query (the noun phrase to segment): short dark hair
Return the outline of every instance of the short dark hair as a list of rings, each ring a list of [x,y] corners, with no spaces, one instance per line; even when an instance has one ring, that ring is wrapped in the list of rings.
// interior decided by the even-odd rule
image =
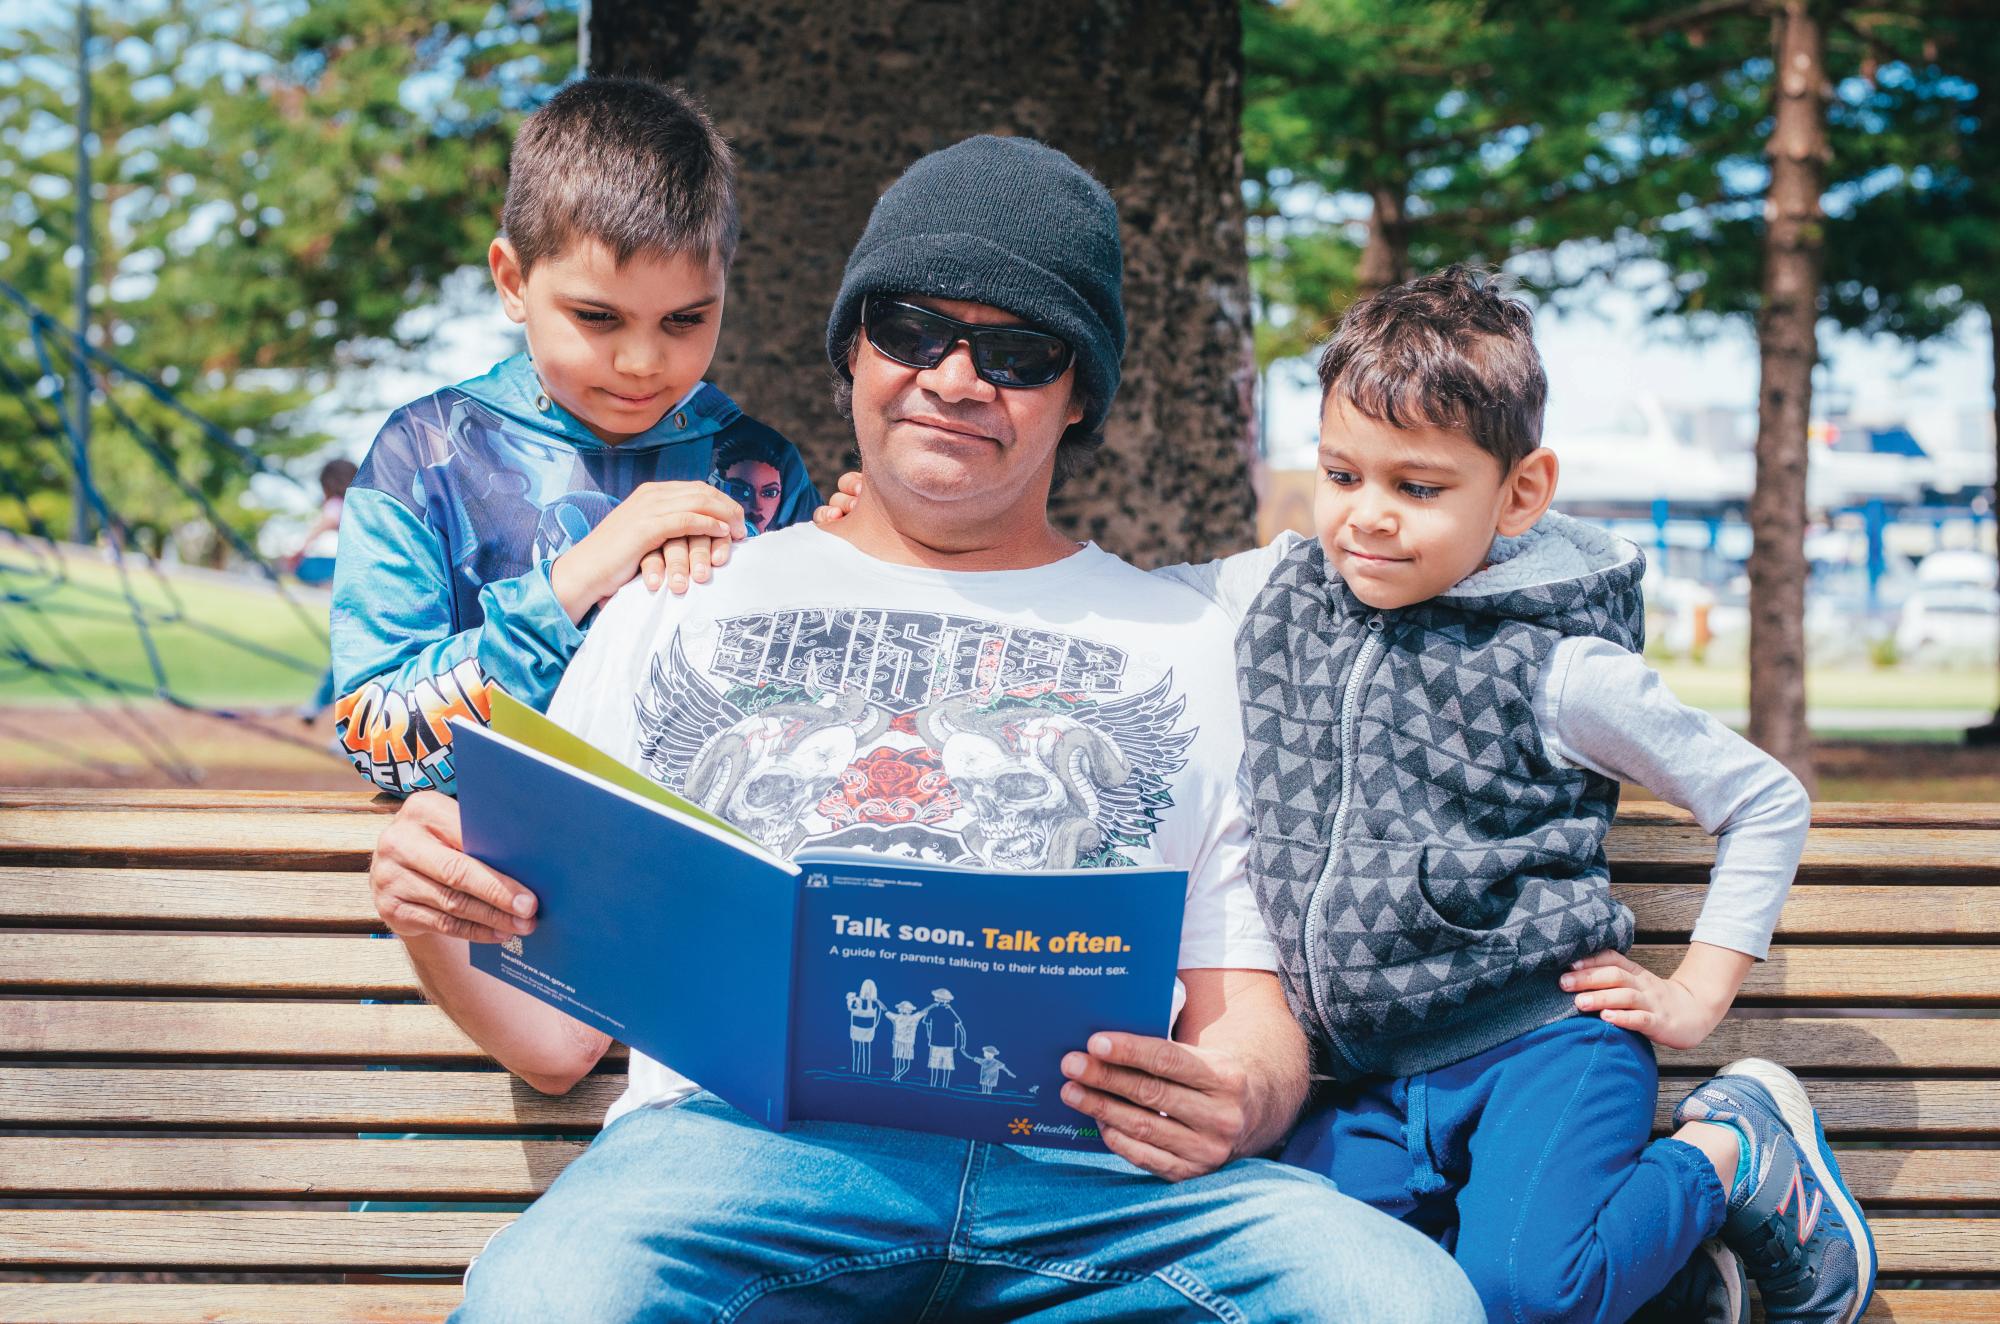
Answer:
[[[319,472],[318,480],[325,498],[330,499],[343,496],[357,475],[359,466],[347,458],[336,458],[324,464]]]
[[[1058,490],[1068,481],[1091,468],[1098,450],[1104,440],[1103,426],[1092,428],[1080,421],[1067,427],[1058,442],[1052,475],[1051,492]],[[853,379],[844,372],[833,371],[832,376],[833,403],[840,417],[852,420]],[[1072,400],[1081,406],[1085,419],[1100,412],[1079,375],[1072,376]],[[839,358],[843,364],[850,360],[863,332],[858,324],[838,348]]]
[[[698,103],[685,92],[643,79],[602,77],[572,82],[521,124],[511,156],[501,224],[524,274],[537,262],[555,256],[578,239],[599,239],[622,265],[636,254],[714,256],[727,270],[735,253],[739,229],[733,158],[729,148]]]
[[[1433,427],[1465,433],[1507,471],[1540,445],[1548,384],[1532,335],[1532,311],[1495,272],[1455,263],[1439,271],[1388,288],[1349,307],[1318,360],[1323,406],[1335,395],[1362,415],[1397,428]]]

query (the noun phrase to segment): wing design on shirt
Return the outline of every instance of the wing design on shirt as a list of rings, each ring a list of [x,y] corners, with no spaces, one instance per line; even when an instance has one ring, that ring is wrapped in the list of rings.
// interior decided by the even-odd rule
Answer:
[[[702,748],[716,733],[743,719],[746,713],[728,701],[686,661],[677,633],[666,658],[654,655],[647,684],[635,700],[639,731],[639,753],[648,774],[672,791],[683,792],[686,776]]]
[[[1097,823],[1108,844],[1139,846],[1150,841],[1163,811],[1173,804],[1166,781],[1187,764],[1184,755],[1200,728],[1174,729],[1185,708],[1185,698],[1174,697],[1171,671],[1150,689],[1132,696],[1096,706],[1084,720],[1114,742],[1132,767],[1132,775],[1119,785],[1099,788]]]

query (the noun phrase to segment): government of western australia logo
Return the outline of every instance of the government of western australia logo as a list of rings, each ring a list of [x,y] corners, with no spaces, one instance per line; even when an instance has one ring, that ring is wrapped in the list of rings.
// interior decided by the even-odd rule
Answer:
[[[721,621],[716,652],[707,676],[690,666],[676,638],[636,698],[641,757],[649,774],[783,854],[809,841],[935,860],[1024,869],[1131,865],[1130,850],[1147,847],[1172,799],[1168,785],[1199,729],[1177,726],[1186,708],[1167,675],[1131,694],[1125,652],[1093,640],[937,613],[870,611],[790,611]]]

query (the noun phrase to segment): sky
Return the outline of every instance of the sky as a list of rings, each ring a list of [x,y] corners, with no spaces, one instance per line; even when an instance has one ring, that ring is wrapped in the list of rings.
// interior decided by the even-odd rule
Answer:
[[[1649,320],[1639,299],[1623,291],[1606,290],[1584,311],[1560,315],[1544,311],[1537,318],[1537,339],[1551,387],[1545,436],[1560,455],[1563,436],[1614,428],[1640,397],[1650,393],[1674,412],[1719,407],[1755,411],[1759,374],[1755,338],[1748,326],[1732,326],[1703,342],[1689,343],[1672,324]],[[1890,337],[1868,337],[1821,328],[1822,365],[1815,376],[1815,417],[1833,403],[1863,422],[1904,422],[1927,448],[1946,450],[1993,446],[1990,431],[1966,437],[1966,414],[1993,410],[1991,332],[1986,319],[1974,316],[1919,355]],[[1268,453],[1275,468],[1311,468],[1317,430],[1318,393],[1309,362],[1300,360],[1290,372],[1272,372]]]

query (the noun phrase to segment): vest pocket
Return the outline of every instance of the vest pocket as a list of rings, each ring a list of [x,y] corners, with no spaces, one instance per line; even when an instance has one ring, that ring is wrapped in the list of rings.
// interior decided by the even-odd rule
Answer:
[[[1460,856],[1477,853],[1415,843],[1349,838],[1342,843],[1338,885],[1323,902],[1333,909],[1323,919],[1331,930],[1368,934],[1374,939],[1378,964],[1399,964],[1453,949],[1484,945],[1496,936],[1489,925],[1478,922],[1482,910],[1464,890],[1478,883]]]

